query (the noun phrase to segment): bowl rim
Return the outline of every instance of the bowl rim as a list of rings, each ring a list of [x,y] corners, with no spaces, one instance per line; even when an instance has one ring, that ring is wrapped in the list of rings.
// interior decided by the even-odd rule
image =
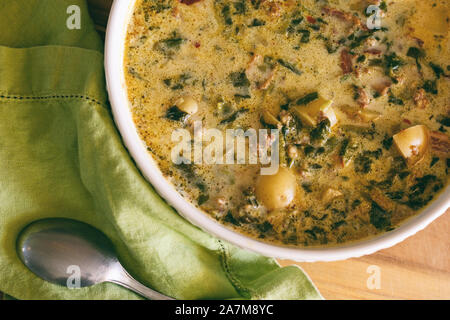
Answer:
[[[163,176],[156,162],[147,150],[144,143],[140,138],[133,121],[129,103],[124,74],[124,62],[125,40],[128,26],[136,0],[114,0],[111,10],[106,33],[105,44],[105,71],[107,88],[114,120],[126,147],[144,177],[151,183],[158,194],[182,216],[196,226],[214,236],[229,242],[237,246],[269,257],[293,260],[299,262],[332,261],[348,259],[370,254],[392,246],[423,229],[447,210],[450,205],[450,185],[437,198],[420,213],[410,218],[395,229],[373,238],[339,246],[320,248],[316,247],[306,248],[291,247],[267,243],[249,237],[224,226],[183,198]]]

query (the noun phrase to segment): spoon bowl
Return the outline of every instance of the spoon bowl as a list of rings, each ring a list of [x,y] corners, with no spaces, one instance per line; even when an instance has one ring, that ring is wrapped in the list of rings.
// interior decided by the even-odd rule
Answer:
[[[22,262],[34,273],[41,278],[49,282],[63,286],[72,287],[87,287],[104,282],[112,282],[123,286],[147,298],[154,300],[166,300],[171,299],[139,283],[127,273],[120,263],[115,252],[112,242],[99,230],[85,223],[70,219],[60,218],[50,218],[36,221],[25,227],[20,233],[17,240],[17,253]]]

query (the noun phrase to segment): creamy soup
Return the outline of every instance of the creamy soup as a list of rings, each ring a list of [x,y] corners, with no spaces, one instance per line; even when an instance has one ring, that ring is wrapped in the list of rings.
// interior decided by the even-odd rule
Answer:
[[[138,0],[128,30],[125,60],[125,70],[129,98],[137,130],[165,176],[184,197],[222,224],[262,241],[295,246],[331,246],[367,238],[392,230],[427,206],[448,183],[450,144],[450,81],[449,22],[450,2],[446,0],[284,0]],[[228,129],[279,129],[280,168],[275,175],[260,175],[261,164],[173,164],[171,152],[178,142],[172,139],[173,130],[181,128],[191,131],[199,120],[204,129],[214,128],[224,132]],[[273,147],[270,135],[258,144]]]

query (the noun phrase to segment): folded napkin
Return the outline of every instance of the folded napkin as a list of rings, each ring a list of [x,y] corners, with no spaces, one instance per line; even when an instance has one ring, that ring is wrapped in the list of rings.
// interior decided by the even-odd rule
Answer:
[[[100,229],[113,241],[122,263],[138,280],[164,294],[182,299],[321,299],[320,294],[305,274],[297,267],[280,268],[274,260],[236,248],[203,232],[182,218],[157,195],[152,187],[141,175],[124,147],[112,120],[108,105],[104,81],[102,43],[95,31],[84,0],[1,0],[0,5],[0,112],[0,290],[18,299],[135,299],[140,297],[131,292],[113,284],[101,284],[88,288],[71,290],[48,283],[35,276],[21,263],[16,254],[15,243],[18,232],[27,224],[35,220],[48,217],[67,217],[83,221]],[[77,4],[81,9],[81,30],[70,30],[66,27],[67,7]]]

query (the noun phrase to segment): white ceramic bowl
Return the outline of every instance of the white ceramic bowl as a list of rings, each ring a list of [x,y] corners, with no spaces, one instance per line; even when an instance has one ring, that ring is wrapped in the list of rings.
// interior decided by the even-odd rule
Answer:
[[[128,100],[123,66],[125,42],[127,27],[133,11],[135,0],[115,0],[111,10],[106,36],[105,63],[107,83],[111,105],[115,121],[125,144],[140,170],[161,196],[183,216],[192,223],[210,234],[246,249],[271,257],[307,262],[340,260],[370,254],[382,249],[395,245],[424,228],[435,219],[445,212],[450,205],[450,191],[449,187],[423,211],[418,215],[410,219],[398,228],[372,239],[338,247],[322,248],[298,248],[274,245],[261,242],[238,233],[225,227],[185,200],[163,176],[156,163],[146,149],[138,134],[133,122]]]

